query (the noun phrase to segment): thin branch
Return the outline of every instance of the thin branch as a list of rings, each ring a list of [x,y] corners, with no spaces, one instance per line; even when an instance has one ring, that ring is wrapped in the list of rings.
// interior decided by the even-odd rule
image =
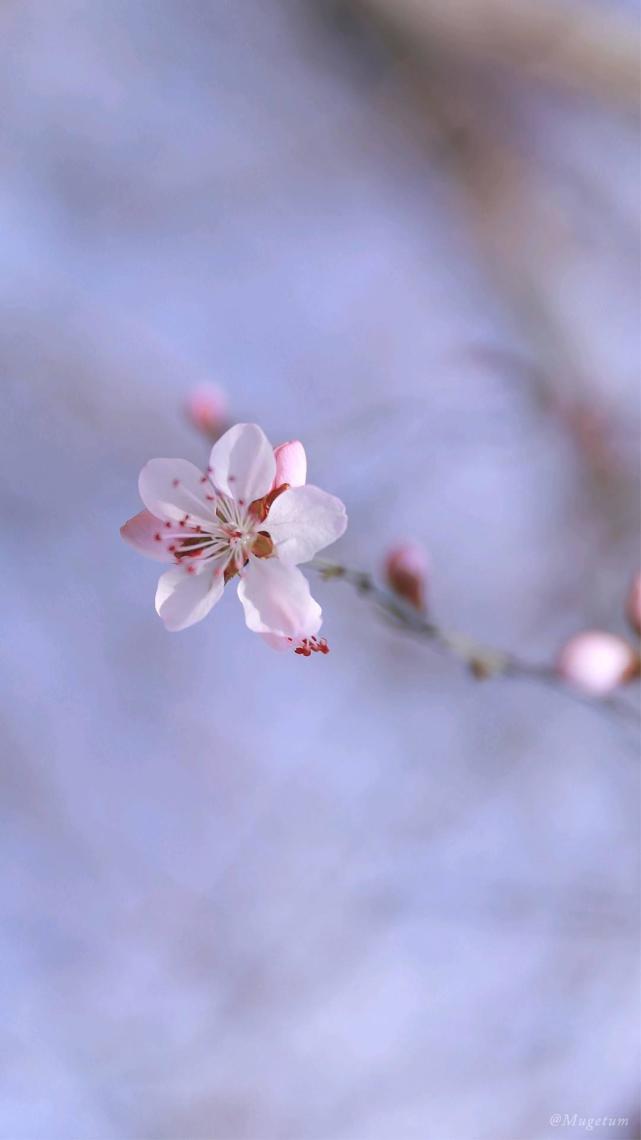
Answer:
[[[512,653],[483,644],[466,634],[445,629],[376,581],[372,574],[316,558],[310,565],[326,580],[338,579],[344,581],[373,602],[379,612],[393,621],[396,628],[430,643],[438,651],[458,661],[478,680],[502,677],[525,680],[550,687],[576,701],[613,714],[639,726],[639,716],[636,710],[624,701],[614,697],[591,697],[580,692],[565,682],[552,665],[529,662]]]
[[[554,414],[576,447],[591,481],[588,502],[594,502],[615,540],[628,525],[631,473],[612,441],[621,428],[586,351],[582,332],[566,319],[558,304],[558,282],[576,261],[577,241],[566,210],[551,196],[541,192],[532,176],[532,156],[522,142],[522,124],[492,74],[470,66],[471,54],[463,50],[444,55],[441,39],[446,34],[491,44],[517,33],[519,41],[540,49],[547,38],[535,31],[540,21],[570,20],[569,38],[551,36],[557,50],[582,40],[593,16],[605,18],[592,3],[563,12],[546,0],[416,0],[350,0],[351,7],[382,30],[398,79],[422,113],[416,127],[427,132],[424,140],[433,152],[435,143],[465,196],[470,224],[506,304],[537,363],[530,371],[530,382],[543,408]],[[635,22],[621,16],[628,31],[628,48],[639,35]],[[639,58],[634,46],[635,100],[638,104]],[[610,57],[609,36],[602,40],[587,38]],[[618,44],[621,33],[617,16],[609,26]]]
[[[579,4],[563,5],[546,0],[352,0],[353,5],[379,21],[394,33],[411,41],[418,51],[443,53],[515,72],[520,78],[533,79],[593,95],[635,112],[638,106],[639,78],[639,27],[636,17],[584,0]]]

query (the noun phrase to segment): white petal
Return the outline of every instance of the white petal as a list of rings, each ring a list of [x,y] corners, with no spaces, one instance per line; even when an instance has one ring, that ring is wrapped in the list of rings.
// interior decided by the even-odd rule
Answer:
[[[274,482],[274,488],[286,483],[291,487],[303,486],[306,482],[307,468],[307,461],[304,446],[300,441],[294,440],[282,444],[273,449],[276,462],[276,472]]]
[[[191,519],[200,522],[210,520],[212,516],[212,508],[213,488],[201,471],[188,461],[180,459],[161,459],[150,460],[142,470],[139,479],[139,493],[145,505],[152,514],[161,519],[173,521],[178,521],[189,515]]]
[[[276,558],[260,559],[251,558],[238,587],[238,595],[244,609],[247,626],[253,631],[263,634],[275,634],[280,637],[288,637],[295,641],[315,635],[320,628],[322,619],[321,607],[311,596],[309,584],[303,575],[296,567],[282,563]]]
[[[148,510],[143,510],[125,523],[120,529],[122,538],[141,553],[158,561],[165,562],[175,562],[174,554],[168,550],[168,543],[163,534],[164,527],[162,521],[155,517]]]
[[[285,562],[296,564],[310,560],[316,553],[335,541],[344,533],[347,525],[347,517],[344,505],[339,499],[324,492],[315,486],[309,485],[290,489],[282,493],[271,506],[265,525],[277,548],[278,557]]]
[[[224,579],[221,566],[203,568],[201,572],[190,572],[185,566],[178,566],[164,573],[159,580],[155,600],[156,610],[169,631],[178,631],[184,629],[203,619],[222,595],[224,587]]]
[[[276,463],[271,445],[261,428],[255,424],[237,424],[226,432],[213,446],[210,457],[210,476],[216,488],[229,497],[247,504],[266,495],[272,487],[276,469]]]

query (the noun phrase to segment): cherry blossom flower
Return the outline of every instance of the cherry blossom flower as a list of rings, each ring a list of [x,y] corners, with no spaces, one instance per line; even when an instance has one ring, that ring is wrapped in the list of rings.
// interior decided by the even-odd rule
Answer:
[[[141,471],[138,490],[146,508],[120,528],[123,538],[142,553],[173,565],[159,579],[155,602],[157,611],[169,631],[183,630],[204,618],[223,594],[225,584],[238,577],[238,592],[248,629],[260,634],[275,649],[293,648],[303,656],[329,651],[325,640],[316,638],[322,622],[321,608],[311,595],[309,584],[298,567],[341,536],[348,522],[342,501],[306,482],[306,456],[300,441],[291,441],[273,450],[261,428],[254,424],[238,424],[227,431],[213,446],[205,473],[184,459],[152,459]]]
[[[590,630],[576,635],[565,644],[558,658],[557,671],[565,680],[589,694],[595,696],[604,696],[639,674],[640,665],[639,656],[631,646],[619,636],[604,631]]]

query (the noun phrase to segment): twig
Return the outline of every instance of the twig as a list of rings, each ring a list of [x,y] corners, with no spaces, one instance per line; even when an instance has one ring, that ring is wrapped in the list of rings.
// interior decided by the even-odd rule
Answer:
[[[639,28],[636,18],[585,0],[577,5],[560,5],[549,0],[350,0],[354,6],[382,23],[394,33],[411,41],[418,51],[437,52],[513,71],[521,77],[534,79],[609,100],[635,112],[638,105],[639,75]]]
[[[591,481],[588,500],[597,506],[614,540],[629,526],[630,475],[611,439],[616,426],[601,384],[585,354],[584,335],[568,320],[558,305],[558,283],[576,257],[576,243],[570,218],[552,196],[541,193],[531,178],[532,156],[521,142],[522,126],[503,90],[487,72],[471,66],[472,55],[463,49],[464,43],[493,45],[505,55],[505,41],[514,36],[537,55],[548,38],[536,28],[549,26],[549,46],[562,53],[585,38],[614,63],[620,59],[619,40],[625,38],[634,58],[634,103],[638,103],[638,28],[625,17],[620,17],[628,31],[624,36],[615,17],[605,38],[588,34],[593,18],[610,20],[591,3],[566,12],[544,0],[356,0],[349,0],[350,8],[382,31],[396,74],[422,112],[418,126],[428,132],[425,140],[433,150],[435,143],[466,197],[469,220],[503,298],[536,362],[528,377],[542,407],[554,414],[573,441]],[[557,21],[569,20],[568,35],[553,34]],[[441,49],[444,38],[461,49],[445,55]],[[507,60],[517,61],[518,53],[507,51]],[[572,70],[562,66],[561,73],[571,77]],[[622,71],[631,81],[626,63]]]
[[[396,627],[431,644],[437,650],[458,661],[478,680],[502,677],[527,680],[550,687],[581,703],[612,713],[638,725],[639,717],[635,709],[622,700],[612,697],[590,697],[567,684],[551,665],[529,662],[512,653],[482,644],[466,634],[445,629],[376,581],[372,574],[316,558],[310,565],[326,580],[339,579],[354,587],[358,593],[370,599],[381,613],[394,621]]]

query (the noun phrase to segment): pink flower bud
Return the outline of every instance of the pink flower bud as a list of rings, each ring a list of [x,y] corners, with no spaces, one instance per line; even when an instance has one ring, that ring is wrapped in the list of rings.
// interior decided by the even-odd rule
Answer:
[[[420,546],[412,543],[406,543],[391,549],[387,554],[384,565],[385,578],[391,590],[421,612],[426,609],[426,588],[429,565],[426,553]]]
[[[639,674],[641,663],[638,653],[623,639],[610,633],[599,631],[585,631],[570,639],[562,649],[557,662],[557,671],[564,680],[592,695],[603,696]]]
[[[295,440],[281,444],[274,449],[274,454],[276,462],[276,473],[274,481],[274,487],[278,487],[285,483],[292,487],[302,486],[306,483],[307,463],[305,450],[301,441]]]
[[[641,571],[635,577],[631,585],[628,596],[626,606],[626,614],[631,625],[640,636],[641,634]]]
[[[215,440],[222,434],[226,425],[227,415],[227,402],[224,392],[213,383],[203,383],[193,389],[188,395],[185,406],[188,418],[193,425],[210,439]]]

